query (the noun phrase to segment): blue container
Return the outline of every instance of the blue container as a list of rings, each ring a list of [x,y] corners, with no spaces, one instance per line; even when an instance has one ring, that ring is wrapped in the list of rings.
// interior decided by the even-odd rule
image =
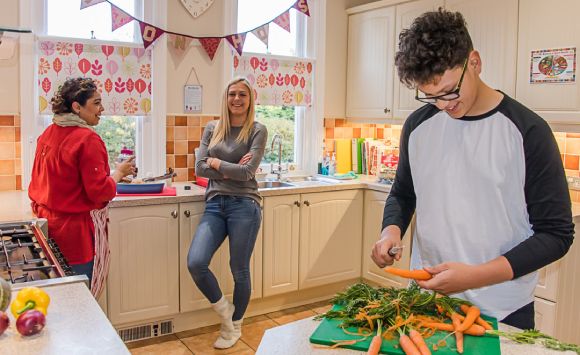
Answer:
[[[162,192],[165,184],[164,181],[160,183],[147,183],[139,184],[121,183],[117,183],[117,193],[122,194],[139,194],[154,193],[158,193]]]

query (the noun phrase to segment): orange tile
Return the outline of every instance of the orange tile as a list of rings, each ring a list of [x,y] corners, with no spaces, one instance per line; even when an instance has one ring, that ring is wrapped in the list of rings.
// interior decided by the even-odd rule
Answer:
[[[361,128],[353,128],[353,138],[361,138]]]
[[[14,117],[14,126],[16,127],[20,127],[21,125],[21,121],[20,116],[16,115]]]
[[[188,168],[195,168],[195,158],[194,154],[187,154],[187,164],[186,164]]]
[[[0,142],[15,142],[15,131],[14,127],[0,127]]]
[[[187,168],[187,155],[175,155],[175,167],[178,168]]]
[[[215,118],[212,116],[202,116],[201,119],[201,126],[203,127],[207,126],[207,123],[212,121]]]
[[[187,117],[185,116],[176,116],[175,119],[175,126],[187,126]]]
[[[192,126],[194,127],[187,127],[187,138],[189,141],[200,140],[201,138],[201,127],[197,126]]]
[[[188,168],[188,181],[192,181],[195,180],[195,169],[193,168]]]
[[[200,124],[201,120],[199,116],[188,116],[187,119],[187,126],[200,126]]]
[[[566,138],[580,138],[580,133],[576,133],[568,132],[570,133],[566,133]]]
[[[331,118],[326,118],[324,121],[324,126],[328,128],[331,128],[335,127],[335,120]]]
[[[21,128],[19,127],[15,127],[15,142],[20,142],[21,140]]]
[[[174,179],[174,181],[179,182],[183,182],[187,181],[187,168],[177,168],[176,167],[175,172],[177,175]]]
[[[166,169],[170,167],[173,168],[175,168],[175,156],[172,154],[167,154],[166,157]]]
[[[325,138],[334,138],[334,128],[325,128]]]
[[[167,116],[166,119],[166,126],[175,126],[175,116]]]
[[[565,154],[569,154],[580,155],[580,138],[567,138],[565,141]]]
[[[193,154],[195,153],[195,149],[199,147],[200,145],[200,141],[188,141],[188,146],[187,153],[189,154]]]
[[[174,127],[166,127],[166,141],[171,141],[175,140],[174,131]]]
[[[22,158],[21,157],[21,143],[19,142],[14,145],[14,157],[18,159]]]
[[[4,142],[0,142],[0,159],[14,159],[15,157],[15,145],[13,142],[9,143]],[[19,143],[18,146],[20,146]]]
[[[176,156],[178,154],[185,155],[187,154],[188,142],[185,140],[178,140],[180,141],[175,141],[175,152]]]
[[[565,169],[574,170],[579,170],[579,155],[575,155],[565,154],[565,161],[564,163]]]
[[[16,188],[16,177],[14,176],[0,176],[0,191],[8,191],[15,190]]]
[[[330,152],[333,152],[334,150],[334,140],[332,139],[327,139],[325,142],[325,149]]]
[[[187,130],[188,128],[184,126],[176,126],[174,131],[174,135],[175,141],[182,140],[187,140]]]
[[[383,128],[377,128],[376,131],[376,138],[381,139],[385,138],[384,137],[383,132]]]
[[[270,313],[267,314],[267,317],[271,319],[280,325],[289,323],[298,320],[314,316],[317,314],[313,310],[309,309],[305,306],[298,307],[292,308]]]
[[[242,335],[241,340],[255,350],[257,349],[266,330],[275,327],[279,324],[269,319],[267,320],[261,321],[242,326]]]
[[[335,122],[335,127],[343,127],[345,123],[345,119],[336,119]]]
[[[246,355],[252,353],[252,350],[245,341],[239,341],[232,347],[225,350],[217,350],[213,348],[213,344],[219,335],[219,331],[214,331],[216,332],[202,334],[180,339],[183,344],[194,354],[200,354],[198,355],[207,354],[207,355],[214,354]],[[180,352],[174,352],[171,354],[184,354]],[[245,331],[242,327],[242,339]],[[156,354],[167,353],[167,352],[159,352]],[[153,351],[147,354],[154,354]]]
[[[2,115],[0,115],[0,126],[14,126],[14,116]]]
[[[15,175],[14,160],[0,160],[0,175]]]
[[[22,190],[22,177],[23,176],[19,175],[14,176],[16,177],[16,190]]]
[[[174,154],[174,142],[172,141],[167,141],[166,144],[166,154]]]

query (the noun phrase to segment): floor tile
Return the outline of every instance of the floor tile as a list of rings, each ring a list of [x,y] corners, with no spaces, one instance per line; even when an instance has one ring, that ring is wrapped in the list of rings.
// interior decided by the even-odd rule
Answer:
[[[191,355],[194,353],[188,349],[180,340],[173,340],[165,342],[141,347],[133,349],[130,349],[131,354],[136,355],[154,355],[158,354],[171,355]]]
[[[324,305],[326,306],[321,306],[316,308],[312,308],[312,312],[313,311],[318,314],[326,313],[328,311],[332,308],[332,305]]]
[[[241,339],[253,349],[253,351],[257,349],[261,341],[262,337],[266,330],[275,327],[279,325],[269,318],[268,320],[259,321],[249,324],[242,326],[242,335]]]
[[[312,310],[305,306],[299,306],[301,307],[296,307],[288,309],[270,313],[267,314],[267,317],[273,320],[280,325],[289,323],[298,320],[314,316],[317,314]]]
[[[219,331],[215,331],[215,332],[198,335],[191,337],[181,339],[184,345],[196,355],[225,354],[245,354],[244,351],[251,351],[252,349],[244,342],[240,340],[232,348],[220,350],[213,347],[213,345],[219,335]]]
[[[212,333],[220,330],[220,324],[216,324],[214,325],[203,327],[176,333],[174,334],[180,339],[191,337],[203,334]]]

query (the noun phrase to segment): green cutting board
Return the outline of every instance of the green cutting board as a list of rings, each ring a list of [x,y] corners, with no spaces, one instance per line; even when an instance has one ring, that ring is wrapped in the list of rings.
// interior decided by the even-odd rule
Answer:
[[[340,321],[323,319],[310,338],[311,343],[327,345],[333,345],[335,340],[343,340],[360,339],[361,336],[348,335],[339,327]],[[465,335],[464,340],[464,351],[463,355],[501,355],[499,337],[488,335],[480,337]],[[383,354],[402,355],[405,353],[398,347],[398,338],[393,340],[383,340],[380,353]],[[456,349],[455,336],[450,336],[446,338],[447,347],[441,347],[436,351],[431,351],[436,355],[457,355]],[[366,352],[371,344],[372,337],[368,337],[365,341],[358,342],[352,345],[347,345],[342,347]],[[449,334],[448,332],[437,332],[426,340],[428,346],[432,350],[432,346]],[[491,322],[494,329],[497,329],[497,320],[494,318],[483,316],[481,317]],[[351,332],[357,332],[357,328],[346,328]],[[341,309],[336,304],[333,309]]]

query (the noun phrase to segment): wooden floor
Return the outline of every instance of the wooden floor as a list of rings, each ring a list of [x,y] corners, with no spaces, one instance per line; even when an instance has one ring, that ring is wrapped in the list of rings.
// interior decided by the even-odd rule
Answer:
[[[132,354],[151,354],[184,355],[224,354],[247,355],[255,354],[263,335],[267,329],[326,312],[330,307],[328,300],[303,306],[245,319],[242,328],[242,336],[235,346],[229,349],[221,350],[214,349],[213,344],[219,335],[219,325],[215,325],[156,338],[129,343],[127,345]]]

